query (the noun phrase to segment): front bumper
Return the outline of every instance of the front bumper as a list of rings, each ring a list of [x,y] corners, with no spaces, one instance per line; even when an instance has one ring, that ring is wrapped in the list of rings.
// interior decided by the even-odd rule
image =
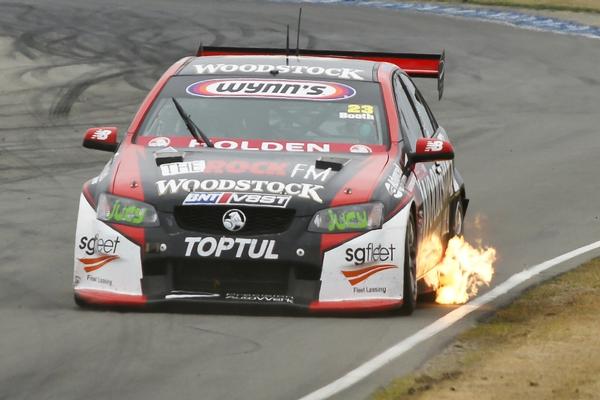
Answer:
[[[321,252],[321,234],[286,235],[295,239],[267,235],[239,251],[239,243],[224,241],[222,237],[179,231],[166,234],[159,228],[145,229],[142,242],[133,240],[120,230],[96,219],[95,212],[83,196],[81,197],[76,237],[74,272],[74,292],[78,303],[115,307],[149,307],[167,304],[191,304],[243,306],[256,305],[297,309],[315,312],[340,312],[381,311],[400,307],[402,303],[404,248],[403,244],[408,210],[402,211],[384,224],[382,229],[370,231],[349,240],[334,248]],[[221,245],[222,257],[204,256],[213,247],[217,252]],[[252,248],[264,256],[252,258]],[[214,237],[213,241],[202,242],[199,237]],[[269,247],[271,242],[277,245],[273,248]]]
[[[325,301],[314,300],[307,304],[280,302],[246,301],[240,300],[190,297],[162,298],[150,298],[144,295],[122,294],[103,290],[87,289],[75,289],[75,296],[78,304],[112,308],[152,309],[167,305],[188,305],[208,307],[218,306],[235,307],[253,307],[259,305],[260,307],[277,308],[315,313],[374,312],[380,312],[401,308],[403,300],[383,299]]]

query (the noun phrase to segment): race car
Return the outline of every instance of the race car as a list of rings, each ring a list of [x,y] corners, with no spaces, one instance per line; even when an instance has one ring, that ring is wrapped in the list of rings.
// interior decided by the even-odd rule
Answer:
[[[454,166],[454,149],[411,77],[437,78],[440,99],[443,91],[444,54],[417,54],[303,50],[293,56],[280,49],[201,47],[196,56],[180,59],[168,69],[145,98],[120,144],[115,127],[91,128],[85,133],[83,147],[115,152],[98,176],[85,183],[80,198],[74,253],[74,298],[80,306],[146,306],[177,303],[286,306],[317,312],[396,310],[406,315],[414,312],[419,292],[430,290],[422,281],[433,267],[416,264],[419,245],[433,236],[446,240],[462,232],[467,201],[463,180]]]

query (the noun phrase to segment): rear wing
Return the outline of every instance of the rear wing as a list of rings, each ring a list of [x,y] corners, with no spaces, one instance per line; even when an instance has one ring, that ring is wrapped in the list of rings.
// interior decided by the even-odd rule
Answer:
[[[373,52],[339,51],[303,49],[298,51],[294,51],[297,55],[321,57],[327,57],[357,59],[379,62],[387,62],[397,66],[406,72],[409,76],[417,78],[432,78],[437,79],[438,98],[441,99],[444,91],[445,61],[445,52],[438,54],[391,53]],[[257,55],[290,55],[290,51],[285,49],[261,48],[227,47],[200,46],[197,52],[197,56]]]

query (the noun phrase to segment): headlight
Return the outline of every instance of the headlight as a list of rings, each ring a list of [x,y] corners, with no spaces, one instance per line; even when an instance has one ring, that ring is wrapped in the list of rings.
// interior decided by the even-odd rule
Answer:
[[[119,197],[102,193],[99,198],[97,210],[97,219],[104,221],[118,223],[133,226],[144,227],[159,226],[158,216],[153,206],[142,202],[131,199]]]
[[[308,230],[312,232],[329,233],[338,233],[362,231],[366,231],[380,228],[383,221],[383,203],[366,203],[361,204],[337,207],[322,210],[316,213],[309,224]]]

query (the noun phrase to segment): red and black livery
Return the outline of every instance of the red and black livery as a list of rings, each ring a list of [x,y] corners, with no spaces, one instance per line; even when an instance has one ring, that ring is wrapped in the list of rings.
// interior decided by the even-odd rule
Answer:
[[[78,305],[139,306],[168,303],[257,304],[296,307],[313,311],[373,311],[395,308],[409,314],[414,310],[418,292],[428,288],[417,283],[430,271],[417,264],[418,244],[435,235],[446,241],[452,236],[461,234],[467,202],[463,181],[454,166],[454,148],[411,78],[437,78],[439,99],[443,93],[444,55],[303,50],[297,55],[287,55],[285,50],[220,47],[201,47],[196,57],[184,57],[168,69],[145,99],[120,144],[114,127],[91,128],[85,135],[84,147],[116,152],[100,174],[84,184],[80,204],[74,256],[74,292]]]

